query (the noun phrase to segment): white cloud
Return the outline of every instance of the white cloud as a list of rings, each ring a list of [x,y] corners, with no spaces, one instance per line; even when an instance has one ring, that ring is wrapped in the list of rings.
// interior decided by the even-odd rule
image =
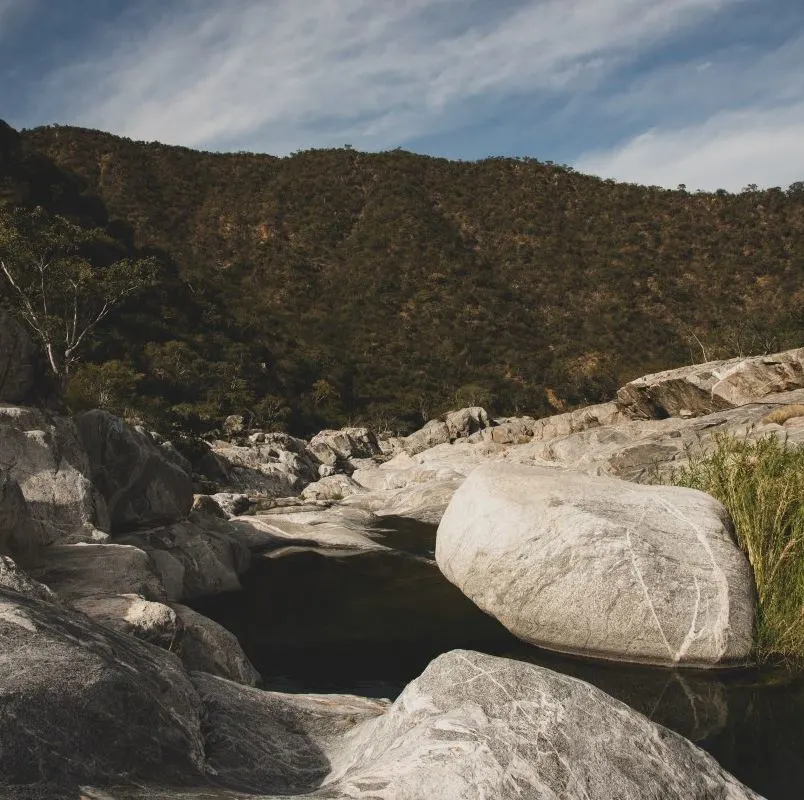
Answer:
[[[737,0],[528,0],[502,4],[491,21],[484,0],[277,0],[269,4],[258,0],[230,0],[225,4],[185,0],[156,18],[137,40],[61,70],[49,78],[40,95],[42,106],[63,120],[114,131],[134,138],[209,147],[248,147],[282,153],[304,146],[349,142],[366,147],[394,146],[419,135],[452,130],[466,122],[473,106],[518,93],[538,96],[593,85],[627,59]],[[125,31],[105,32],[104,41],[126,41]],[[483,6],[487,16],[474,28],[469,24]]]
[[[718,113],[701,124],[674,130],[650,130],[609,151],[587,154],[576,160],[575,167],[581,171],[619,180],[674,188],[682,182],[692,189],[739,191],[752,182],[762,187],[778,186],[785,187],[794,181],[804,179],[804,101],[775,108],[762,108]]]
[[[761,186],[785,186],[804,177],[804,89],[800,77],[804,69],[804,36],[794,36],[773,50],[756,51],[744,46],[712,55],[703,71],[698,62],[679,63],[638,76],[622,92],[605,99],[600,112],[642,132],[608,149],[586,152],[576,159],[574,166],[581,171],[627,181],[675,188],[680,182],[693,189],[738,191],[751,182]]]

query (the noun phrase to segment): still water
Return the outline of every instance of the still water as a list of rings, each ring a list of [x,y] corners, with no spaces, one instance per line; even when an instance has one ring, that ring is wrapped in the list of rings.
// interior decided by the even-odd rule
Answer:
[[[339,692],[393,699],[436,655],[455,648],[466,648],[534,663],[586,680],[658,722],[686,736],[715,757],[727,770],[770,800],[801,800],[804,796],[804,679],[778,670],[675,670],[633,666],[561,656],[523,644],[493,619],[484,614],[442,577],[433,560],[435,528],[406,520],[385,520],[381,540],[394,551],[338,556],[294,548],[260,556],[242,580],[244,591],[195,601],[194,607],[233,631],[264,680],[264,688],[292,692]]]

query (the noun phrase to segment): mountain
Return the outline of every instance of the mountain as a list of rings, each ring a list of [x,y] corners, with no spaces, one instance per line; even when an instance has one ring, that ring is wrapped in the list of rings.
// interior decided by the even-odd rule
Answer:
[[[708,358],[779,350],[802,344],[804,330],[804,186],[729,194],[692,193],[606,181],[534,159],[493,158],[477,162],[455,162],[400,151],[366,154],[348,148],[299,152],[285,158],[247,153],[219,154],[139,142],[92,130],[50,126],[13,134],[15,152],[0,157],[0,191],[78,218],[94,207],[96,219],[132,247],[161,253],[168,267],[161,290],[122,308],[95,343],[87,361],[119,360],[141,376],[129,405],[157,414],[208,419],[209,426],[229,413],[259,409],[265,420],[300,432],[362,420],[405,429],[450,406],[481,403],[499,412],[539,413],[607,399],[617,386],[638,375]]]

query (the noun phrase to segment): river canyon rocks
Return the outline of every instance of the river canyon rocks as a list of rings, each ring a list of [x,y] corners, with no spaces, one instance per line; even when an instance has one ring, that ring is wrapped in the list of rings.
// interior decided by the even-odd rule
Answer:
[[[77,419],[78,433],[89,457],[93,481],[104,497],[109,511],[111,528],[116,534],[137,528],[182,520],[189,513],[193,500],[192,482],[186,472],[166,457],[146,433],[133,428],[109,413],[98,409],[80,414]]]
[[[728,515],[722,505],[703,492],[677,487],[640,485],[606,477],[593,477],[548,467],[496,464],[478,467],[456,492],[439,526],[435,554],[442,573],[471,599],[524,641],[558,651],[604,658],[658,664],[714,665],[746,661],[752,648],[755,608],[753,578],[748,562],[734,540]]]
[[[669,416],[702,416],[720,410],[742,406],[768,395],[800,388],[804,385],[804,347],[772,355],[730,359],[665,371],[641,377],[623,386],[617,393],[617,404],[633,417],[658,418]]]
[[[751,644],[752,597],[744,560],[731,541],[721,510],[704,496],[588,476],[602,473],[644,481],[652,458],[681,464],[685,445],[720,430],[770,433],[804,441],[804,427],[764,421],[771,410],[804,400],[795,352],[739,368],[704,365],[679,380],[650,376],[616,401],[548,418],[491,420],[483,409],[469,408],[448,414],[408,437],[383,441],[364,428],[324,431],[310,442],[283,434],[232,428],[233,441],[175,445],[99,410],[72,419],[49,409],[18,406],[28,379],[24,363],[0,406],[0,793],[16,798],[81,796],[123,798],[241,797],[243,790],[269,799],[303,795],[325,798],[538,797],[596,798],[755,798],[693,745],[581,681],[518,661],[461,650],[441,655],[392,703],[345,696],[285,695],[254,688],[260,678],[232,633],[184,604],[201,597],[237,591],[256,558],[278,564],[297,553],[358,563],[361,558],[413,564],[436,575],[431,550],[400,554],[382,519],[392,517],[441,524],[438,563],[468,596],[526,639],[562,649],[634,660],[706,665],[740,661]],[[734,407],[691,403],[688,382],[706,392],[705,371],[717,376],[712,392]],[[518,470],[537,470],[539,490],[522,486]],[[527,584],[525,573],[543,575],[541,585]]]

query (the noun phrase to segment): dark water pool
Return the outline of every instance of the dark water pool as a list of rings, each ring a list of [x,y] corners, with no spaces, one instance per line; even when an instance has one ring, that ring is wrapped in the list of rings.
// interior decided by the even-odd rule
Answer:
[[[343,692],[392,699],[439,654],[454,648],[466,648],[535,663],[588,681],[660,723],[684,735],[712,754],[726,769],[770,800],[802,800],[804,796],[804,676],[797,677],[778,670],[667,670],[564,657],[523,644],[475,606],[441,576],[432,558],[436,528],[403,520],[386,520],[383,542],[396,550],[338,557],[296,549],[260,557],[242,581],[244,591],[196,601],[193,607],[231,629],[264,679],[265,688],[294,692]]]

